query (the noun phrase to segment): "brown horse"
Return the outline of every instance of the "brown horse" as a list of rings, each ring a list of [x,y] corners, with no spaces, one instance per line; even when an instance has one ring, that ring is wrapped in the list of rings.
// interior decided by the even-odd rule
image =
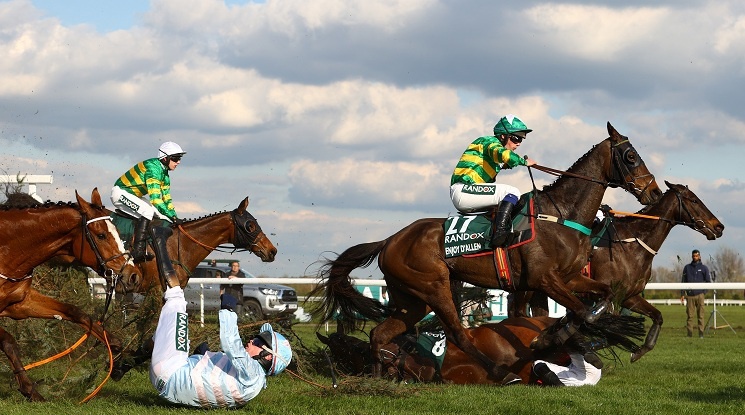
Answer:
[[[533,384],[538,380],[532,371],[533,362],[539,359],[566,366],[567,353],[585,354],[612,347],[616,347],[633,352],[639,349],[638,343],[644,336],[643,318],[605,314],[599,317],[595,323],[581,323],[579,329],[562,345],[555,345],[543,350],[532,349],[529,344],[541,331],[560,328],[559,319],[547,317],[527,317],[509,318],[497,323],[486,324],[466,330],[476,347],[493,360],[519,375],[523,384]],[[426,382],[437,381],[456,384],[480,384],[499,385],[501,380],[494,378],[474,359],[459,349],[451,341],[447,343],[439,372],[434,357],[436,349],[442,350],[441,344],[435,343],[426,350],[418,346],[416,337],[401,335],[382,348],[383,357],[383,370],[386,376],[394,380]],[[317,337],[328,347],[337,369],[346,374],[355,376],[371,374],[374,361],[369,342],[341,333],[332,333],[328,338],[317,332]],[[612,351],[610,357],[617,355]]]
[[[246,197],[234,211],[216,213],[202,218],[184,221],[182,225],[173,227],[174,233],[168,240],[167,247],[169,255],[175,266],[181,286],[185,287],[193,269],[213,251],[223,244],[231,244],[230,250],[247,250],[253,253],[264,262],[273,262],[278,251],[262,230],[254,216],[247,209],[250,200]],[[156,262],[152,260],[139,264],[143,277],[142,292],[159,283],[164,290],[165,288],[160,280]]]
[[[275,258],[277,250],[262,229],[253,215],[247,209],[250,200],[246,197],[234,211],[216,213],[199,219],[187,220],[181,225],[173,228],[174,234],[168,239],[167,246],[169,255],[175,266],[181,286],[186,287],[192,270],[214,250],[219,248],[223,244],[231,244],[230,250],[242,249],[252,252],[264,262],[272,262]],[[137,351],[127,351],[117,364],[111,376],[118,381],[132,368],[149,360],[152,353],[152,339],[146,339]],[[158,267],[154,260],[139,264],[143,273],[142,292],[157,286],[164,288],[158,273]]]
[[[375,321],[384,320],[371,332],[371,347],[378,358],[380,349],[396,336],[409,330],[429,312],[434,311],[441,321],[448,339],[477,360],[505,385],[520,381],[518,377],[474,347],[462,326],[452,299],[450,279],[458,280],[482,287],[515,290],[543,290],[582,320],[595,318],[597,313],[591,311],[575,296],[573,291],[599,295],[609,301],[612,293],[607,285],[589,280],[570,289],[567,284],[586,264],[590,246],[590,237],[561,224],[563,218],[587,227],[591,225],[608,186],[622,186],[644,204],[654,202],[662,194],[653,177],[627,138],[621,135],[608,123],[609,137],[596,145],[553,183],[535,194],[535,203],[541,215],[559,218],[556,222],[536,220],[534,241],[510,250],[510,262],[514,284],[501,288],[494,260],[488,256],[444,258],[444,219],[420,219],[385,240],[357,245],[346,250],[335,259],[327,262],[318,273],[322,281],[310,295],[323,295],[323,302],[315,312],[325,322],[337,317],[342,327],[349,329],[357,325],[358,313]],[[363,296],[351,286],[350,271],[369,265],[376,256],[387,285],[390,298],[395,307],[392,314],[377,301]],[[548,334],[537,337],[536,347],[545,347],[553,340]],[[374,374],[381,375],[379,363]]]
[[[139,284],[139,276],[124,253],[123,244],[112,224],[107,211],[103,208],[98,190],[94,189],[92,195],[92,203],[88,203],[76,193],[77,204],[48,203],[30,208],[0,210],[0,312],[0,317],[8,317],[18,320],[31,317],[52,319],[56,318],[75,322],[102,342],[106,342],[104,330],[100,323],[95,323],[76,306],[63,303],[42,294],[31,287],[31,274],[33,269],[56,255],[68,255],[87,266],[94,267],[110,282],[122,275],[132,288]],[[43,399],[28,376],[20,359],[20,351],[16,340],[5,330],[0,327],[0,347],[7,356],[19,385],[20,392],[30,400],[39,401]],[[112,349],[117,349],[119,344],[112,342]]]
[[[592,279],[611,286],[614,292],[614,301],[632,311],[649,317],[653,322],[642,348],[631,355],[631,361],[635,362],[655,347],[663,321],[662,314],[640,295],[651,278],[653,259],[671,230],[675,225],[682,224],[702,234],[710,241],[722,236],[724,226],[696,195],[685,185],[673,184],[666,181],[669,190],[656,202],[632,215],[612,218],[611,227],[613,237],[608,242],[592,249],[589,268]],[[511,314],[517,316],[525,315],[526,308],[529,303],[534,315],[547,314],[547,299],[545,294],[540,292],[521,292],[516,294],[510,304]],[[576,279],[586,279],[584,275]]]

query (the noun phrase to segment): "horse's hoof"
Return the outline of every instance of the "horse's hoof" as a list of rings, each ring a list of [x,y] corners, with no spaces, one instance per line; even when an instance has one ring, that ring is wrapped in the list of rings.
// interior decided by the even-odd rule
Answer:
[[[510,373],[502,380],[501,385],[504,386],[518,384],[522,382],[522,378],[517,375],[513,373]]]
[[[546,348],[547,348],[550,343],[550,341],[546,341],[546,336],[538,335],[540,336],[536,336],[531,342],[530,345],[530,349],[535,350],[542,350]]]
[[[635,352],[631,354],[631,360],[630,358],[631,363],[633,363],[637,361],[642,357],[644,353],[640,352]]]

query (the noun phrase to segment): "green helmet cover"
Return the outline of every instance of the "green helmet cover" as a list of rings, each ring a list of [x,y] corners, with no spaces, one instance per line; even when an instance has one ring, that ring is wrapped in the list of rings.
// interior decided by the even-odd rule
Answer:
[[[527,128],[527,127],[520,119],[510,113],[509,115],[503,116],[499,121],[494,127],[494,135],[497,136],[505,134],[513,134],[517,132],[521,132],[528,133],[533,130]]]

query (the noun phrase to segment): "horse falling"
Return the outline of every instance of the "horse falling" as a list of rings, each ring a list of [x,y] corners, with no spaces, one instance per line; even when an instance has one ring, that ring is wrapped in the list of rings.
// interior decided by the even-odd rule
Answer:
[[[133,287],[138,285],[140,277],[123,252],[123,244],[110,221],[107,210],[102,207],[100,195],[94,188],[90,204],[76,194],[77,204],[45,204],[30,208],[0,210],[0,274],[0,317],[8,317],[18,320],[31,317],[52,319],[57,318],[74,322],[93,334],[99,341],[106,343],[105,332],[100,323],[95,323],[76,306],[63,303],[42,294],[31,287],[31,274],[33,269],[56,255],[68,255],[84,265],[95,269],[111,283],[120,276]],[[28,376],[20,359],[20,351],[16,340],[5,330],[0,327],[0,347],[8,358],[22,394],[32,401],[44,400]],[[118,350],[121,345],[110,338],[112,350]]]
[[[710,211],[705,205],[687,186],[666,182],[669,190],[656,202],[632,215],[613,218],[611,224],[614,235],[608,246],[598,246],[592,250],[589,269],[593,280],[609,285],[614,290],[614,301],[628,309],[646,316],[653,320],[642,348],[631,355],[631,362],[639,360],[642,356],[653,349],[657,341],[663,321],[662,314],[642,297],[641,293],[651,278],[653,258],[674,226],[680,224],[684,225],[702,234],[710,241],[723,236],[724,225]],[[515,316],[525,315],[526,307],[529,303],[534,315],[547,313],[548,305],[546,295],[540,292],[517,292],[510,307]],[[578,279],[587,278],[578,275]]]
[[[561,328],[559,319],[547,317],[516,317],[466,330],[476,347],[493,360],[507,366],[510,371],[519,375],[523,384],[536,383],[537,379],[532,370],[533,362],[538,359],[564,365],[568,353],[587,354],[603,349],[616,348],[632,352],[639,350],[638,342],[644,337],[643,318],[604,314],[594,323],[582,323],[577,331],[562,345],[555,345],[543,350],[535,350],[530,347],[531,342],[541,331]],[[383,370],[386,376],[395,380],[426,382],[438,381],[455,384],[499,384],[478,362],[449,342],[444,348],[445,353],[440,368],[434,359],[435,351],[423,350],[416,345],[417,339],[403,335],[397,337],[390,343],[383,346],[384,361]],[[356,376],[370,374],[374,360],[369,343],[358,338],[340,333],[333,333],[327,338],[317,332],[317,336],[329,349],[337,368],[344,373]],[[435,343],[434,347],[441,354],[442,346]],[[615,350],[607,355],[617,357]]]
[[[590,248],[589,238],[575,230],[555,222],[535,221],[535,240],[509,251],[514,284],[508,287],[500,287],[494,262],[489,256],[444,258],[444,218],[429,218],[416,221],[385,240],[356,245],[326,263],[318,273],[322,281],[310,295],[321,295],[324,301],[314,313],[329,322],[338,313],[338,322],[347,331],[357,325],[358,314],[381,323],[371,331],[371,347],[378,360],[373,374],[381,376],[380,349],[396,336],[409,330],[429,312],[434,311],[441,321],[448,340],[481,363],[493,377],[503,385],[519,382],[520,378],[503,365],[493,361],[471,343],[462,326],[452,299],[450,278],[486,288],[501,288],[508,291],[523,290],[543,290],[582,320],[597,317],[575,296],[573,291],[597,295],[609,302],[612,293],[608,285],[588,280],[569,288],[567,284],[585,265]],[[595,146],[552,184],[535,194],[535,203],[540,213],[568,219],[588,227],[592,223],[607,186],[619,186],[630,192],[643,204],[650,204],[662,195],[653,176],[627,138],[621,135],[608,123],[609,137]],[[390,314],[379,302],[363,296],[353,288],[349,273],[356,268],[367,266],[376,258],[386,281],[389,295],[396,308]],[[548,335],[540,336],[536,345],[545,348],[552,340]]]

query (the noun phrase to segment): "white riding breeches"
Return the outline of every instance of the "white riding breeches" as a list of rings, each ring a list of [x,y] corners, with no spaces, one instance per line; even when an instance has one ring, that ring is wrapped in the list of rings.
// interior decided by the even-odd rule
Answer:
[[[156,214],[161,219],[170,220],[164,215],[160,214],[151,203],[147,199],[138,197],[117,186],[113,186],[111,193],[111,201],[116,208],[126,213],[138,218],[143,217],[151,221]]]
[[[461,183],[456,183],[451,186],[450,193],[453,204],[458,211],[465,213],[469,213],[485,211],[492,207],[497,206],[507,194],[512,194],[519,198],[520,194],[519,190],[515,187],[510,185],[498,183],[465,184]]]

